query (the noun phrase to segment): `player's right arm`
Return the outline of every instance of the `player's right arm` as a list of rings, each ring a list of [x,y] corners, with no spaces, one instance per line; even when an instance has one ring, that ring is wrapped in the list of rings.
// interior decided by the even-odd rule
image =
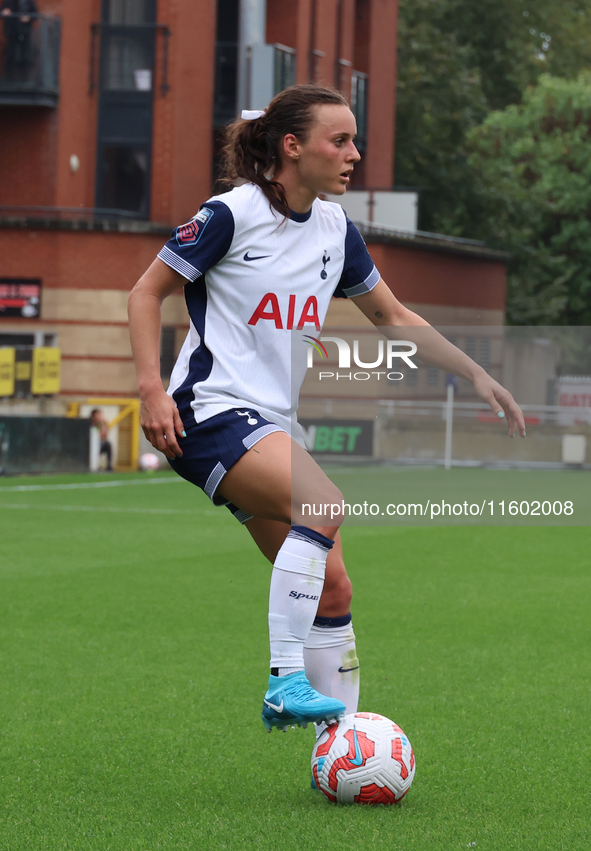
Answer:
[[[184,433],[183,424],[173,399],[165,392],[160,375],[161,306],[164,299],[184,286],[186,279],[161,260],[157,258],[137,282],[130,294],[128,308],[130,335],[140,398],[140,422],[145,435],[152,445],[171,459],[182,454],[177,437],[182,437]]]

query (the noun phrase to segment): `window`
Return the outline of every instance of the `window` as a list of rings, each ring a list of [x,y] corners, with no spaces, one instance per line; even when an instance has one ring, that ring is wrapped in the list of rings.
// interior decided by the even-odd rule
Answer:
[[[151,91],[152,86],[154,51],[154,33],[149,30],[135,30],[125,33],[115,30],[103,30],[102,88],[111,91]]]
[[[368,82],[366,74],[353,70],[351,80],[351,109],[356,119],[357,127],[357,134],[356,145],[359,150],[364,150],[366,146],[367,128],[367,88]]]
[[[154,31],[147,25],[155,23],[156,13],[154,0],[103,0],[103,23],[101,53],[101,85],[104,90],[113,91],[151,91],[152,81],[154,57]]]
[[[214,107],[214,128],[224,126],[236,117],[237,85],[238,53],[238,19],[239,13],[237,0],[218,0],[217,13],[215,56]]]
[[[274,60],[274,94],[277,94],[295,83],[296,77],[296,50],[279,44],[275,45]]]
[[[102,189],[101,206],[106,209],[127,211],[142,214],[147,213],[148,203],[148,150],[142,146],[105,145],[102,150]]]
[[[104,0],[103,5],[103,20],[108,23],[117,24],[130,25],[148,23],[154,20],[155,16],[155,4],[154,0]]]
[[[134,214],[140,218],[149,218],[149,200],[153,107],[153,84],[156,30],[156,0],[103,0],[100,33],[100,90],[97,141],[97,163],[96,208],[115,214]]]

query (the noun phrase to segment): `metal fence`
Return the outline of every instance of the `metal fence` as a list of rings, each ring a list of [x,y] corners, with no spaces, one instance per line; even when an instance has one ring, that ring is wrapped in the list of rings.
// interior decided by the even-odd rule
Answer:
[[[301,398],[298,416],[308,424],[318,421],[324,424],[332,420],[336,426],[363,420],[371,422],[373,430],[373,460],[407,464],[459,466],[535,467],[546,468],[573,466],[591,469],[591,407],[571,407],[555,405],[522,405],[527,433],[527,439],[507,440],[507,423],[496,416],[490,408],[479,402],[457,402],[451,393],[448,401],[418,400],[369,400]]]

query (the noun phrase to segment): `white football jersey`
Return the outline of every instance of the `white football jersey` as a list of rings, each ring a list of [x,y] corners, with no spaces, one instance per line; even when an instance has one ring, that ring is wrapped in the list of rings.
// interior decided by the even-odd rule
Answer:
[[[184,423],[201,422],[230,408],[252,408],[296,437],[297,428],[294,415],[307,365],[308,338],[318,338],[332,296],[351,297],[370,291],[380,279],[361,236],[338,204],[315,200],[309,214],[292,213],[290,219],[284,219],[269,203],[258,186],[248,183],[207,201],[192,220],[178,228],[157,256],[187,279],[185,295],[190,317],[190,329],[172,373],[168,393],[174,398]]]

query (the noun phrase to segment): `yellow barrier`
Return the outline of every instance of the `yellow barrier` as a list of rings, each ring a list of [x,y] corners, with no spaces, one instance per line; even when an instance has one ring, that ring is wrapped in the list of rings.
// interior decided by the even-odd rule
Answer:
[[[15,348],[0,348],[0,397],[8,397],[14,395],[15,385]]]
[[[33,395],[54,395],[59,393],[61,380],[61,349],[53,347],[34,347],[32,354],[32,376],[26,376],[31,378],[31,391]]]

